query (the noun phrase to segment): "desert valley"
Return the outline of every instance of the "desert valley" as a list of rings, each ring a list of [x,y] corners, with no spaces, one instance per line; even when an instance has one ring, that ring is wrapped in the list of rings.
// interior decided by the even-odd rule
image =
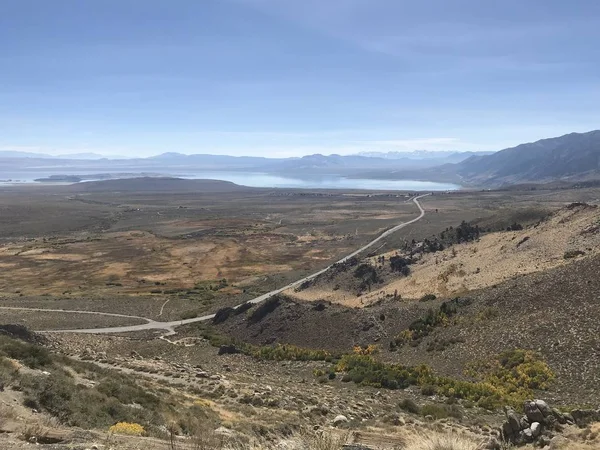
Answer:
[[[220,181],[153,177],[66,184],[5,186],[1,198],[0,282],[2,335],[2,440],[17,449],[34,443],[52,448],[243,448],[271,446],[284,448],[415,448],[411,441],[458,439],[460,448],[507,448],[511,445],[548,445],[552,448],[598,448],[598,429],[600,305],[600,186],[590,181],[431,192],[251,188]],[[540,399],[542,418],[533,421],[527,401]],[[519,429],[510,429],[512,417],[519,417]]]

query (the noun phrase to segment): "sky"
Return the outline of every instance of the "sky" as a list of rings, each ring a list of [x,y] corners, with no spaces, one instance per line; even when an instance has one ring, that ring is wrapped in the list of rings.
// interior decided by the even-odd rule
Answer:
[[[418,0],[0,0],[0,150],[17,150],[61,154],[92,152],[104,155],[149,156],[165,152],[198,153],[284,157],[318,153],[352,154],[362,151],[459,150],[496,150],[547,137],[600,128],[600,8],[598,0]]]

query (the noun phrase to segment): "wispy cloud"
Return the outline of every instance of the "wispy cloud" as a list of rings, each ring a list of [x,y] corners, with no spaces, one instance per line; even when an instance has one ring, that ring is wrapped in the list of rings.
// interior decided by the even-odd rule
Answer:
[[[447,0],[424,0],[420,2],[399,2],[395,0],[332,0],[325,2],[318,0],[307,0],[303,2],[283,2],[276,0],[233,0],[286,20],[313,33],[346,43],[364,51],[403,60],[406,72],[482,72],[494,70],[507,71],[545,71],[577,66],[577,57],[570,58],[568,53],[562,52],[557,60],[554,49],[560,49],[564,41],[572,38],[573,30],[581,31],[597,28],[595,19],[566,11],[558,3],[536,0],[520,5],[518,1],[509,2],[502,7],[486,6],[476,0],[466,0],[452,9],[447,8]]]

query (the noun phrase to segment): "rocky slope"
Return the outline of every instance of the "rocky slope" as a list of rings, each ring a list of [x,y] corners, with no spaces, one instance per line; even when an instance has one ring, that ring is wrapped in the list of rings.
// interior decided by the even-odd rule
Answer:
[[[466,295],[469,291],[486,288],[520,275],[539,272],[569,263],[575,259],[600,253],[600,207],[576,203],[562,208],[531,226],[520,230],[488,233],[473,241],[455,245],[434,253],[421,253],[417,251],[412,257],[409,276],[402,276],[397,272],[390,272],[389,259],[399,252],[393,251],[364,260],[377,268],[379,280],[358,295],[355,288],[356,281],[351,271],[338,273],[330,277],[324,277],[305,289],[286,292],[294,299],[310,301],[324,300],[351,306],[365,306],[379,299],[396,295],[410,299],[418,299],[428,294],[444,297]],[[383,264],[379,261],[382,256],[386,259]],[[400,252],[402,256],[409,257],[405,253]]]

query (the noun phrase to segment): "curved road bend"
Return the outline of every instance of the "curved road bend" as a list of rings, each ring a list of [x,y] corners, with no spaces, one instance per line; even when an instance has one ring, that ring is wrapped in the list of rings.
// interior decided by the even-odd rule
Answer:
[[[131,332],[149,330],[164,330],[168,332],[165,336],[176,334],[174,329],[179,326],[197,322],[201,322],[213,319],[216,314],[211,314],[193,318],[168,322],[161,322],[142,317],[105,313],[97,313],[86,311],[76,311],[56,310],[34,309],[10,307],[0,307],[0,309],[12,309],[31,310],[43,312],[57,312],[80,313],[104,315],[109,315],[119,317],[126,317],[145,320],[147,323],[138,325],[85,329],[59,330],[49,330],[44,332],[53,333],[74,333],[105,334]],[[376,238],[360,248],[336,262],[335,264],[343,263],[364,251],[392,234],[405,227],[422,219],[425,214],[425,212],[418,200],[431,194],[424,194],[415,197],[411,200],[416,204],[420,212],[419,216],[411,220],[395,226],[385,231]],[[311,280],[324,273],[331,268],[331,265],[321,270],[282,287],[248,301],[255,304],[259,303],[275,295],[287,290],[295,287],[307,281]],[[233,308],[239,308],[242,305],[238,305]]]

